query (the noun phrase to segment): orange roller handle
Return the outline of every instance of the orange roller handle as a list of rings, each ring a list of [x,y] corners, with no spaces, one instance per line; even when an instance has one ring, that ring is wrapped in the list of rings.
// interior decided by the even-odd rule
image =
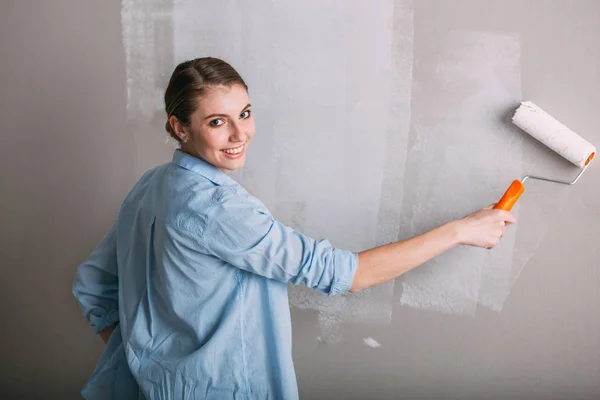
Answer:
[[[494,207],[494,209],[501,209],[506,211],[510,211],[524,191],[524,187],[522,182],[518,180],[514,180],[508,189],[500,200]]]

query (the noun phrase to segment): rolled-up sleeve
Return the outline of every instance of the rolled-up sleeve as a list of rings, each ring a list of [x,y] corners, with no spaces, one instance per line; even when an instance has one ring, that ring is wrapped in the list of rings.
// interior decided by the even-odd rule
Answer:
[[[296,285],[304,282],[306,286],[329,295],[344,293],[350,289],[358,262],[358,253],[336,248],[327,240],[315,240],[275,220],[263,204],[242,189],[234,187],[221,187],[217,192],[214,203],[208,211],[204,229],[202,233],[201,242],[206,252],[236,267],[265,277],[283,282],[291,282]]]
[[[116,240],[116,222],[110,230],[85,261],[78,267],[72,289],[73,293],[79,303],[80,309],[96,334],[119,320],[118,307],[118,282]]]

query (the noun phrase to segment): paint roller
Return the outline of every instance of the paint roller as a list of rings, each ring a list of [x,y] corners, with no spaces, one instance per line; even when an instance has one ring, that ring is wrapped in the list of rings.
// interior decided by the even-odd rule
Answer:
[[[528,179],[534,179],[568,185],[574,185],[590,165],[595,155],[596,148],[591,144],[564,125],[555,119],[532,102],[522,102],[513,115],[512,122],[524,131],[578,167],[582,169],[573,181],[569,182],[541,177],[527,175],[523,179],[514,181],[494,208],[510,211],[524,191],[523,183]]]

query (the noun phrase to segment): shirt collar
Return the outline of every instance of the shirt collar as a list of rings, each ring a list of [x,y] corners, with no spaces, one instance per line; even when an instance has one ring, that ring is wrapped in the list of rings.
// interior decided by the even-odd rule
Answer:
[[[206,178],[217,185],[237,184],[234,180],[212,165],[197,157],[193,156],[178,149],[176,149],[174,153],[172,162],[182,167],[198,174]]]

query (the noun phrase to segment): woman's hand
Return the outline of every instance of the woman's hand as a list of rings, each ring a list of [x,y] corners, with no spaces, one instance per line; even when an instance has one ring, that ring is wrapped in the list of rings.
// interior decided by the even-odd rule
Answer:
[[[115,328],[116,327],[116,323],[112,325],[99,332],[99,334],[104,342],[106,344],[107,344],[109,339],[112,332]]]
[[[490,249],[495,246],[503,235],[505,227],[516,222],[516,218],[509,212],[502,210],[493,209],[493,204],[469,215],[457,221],[459,243],[463,245],[470,245]]]

